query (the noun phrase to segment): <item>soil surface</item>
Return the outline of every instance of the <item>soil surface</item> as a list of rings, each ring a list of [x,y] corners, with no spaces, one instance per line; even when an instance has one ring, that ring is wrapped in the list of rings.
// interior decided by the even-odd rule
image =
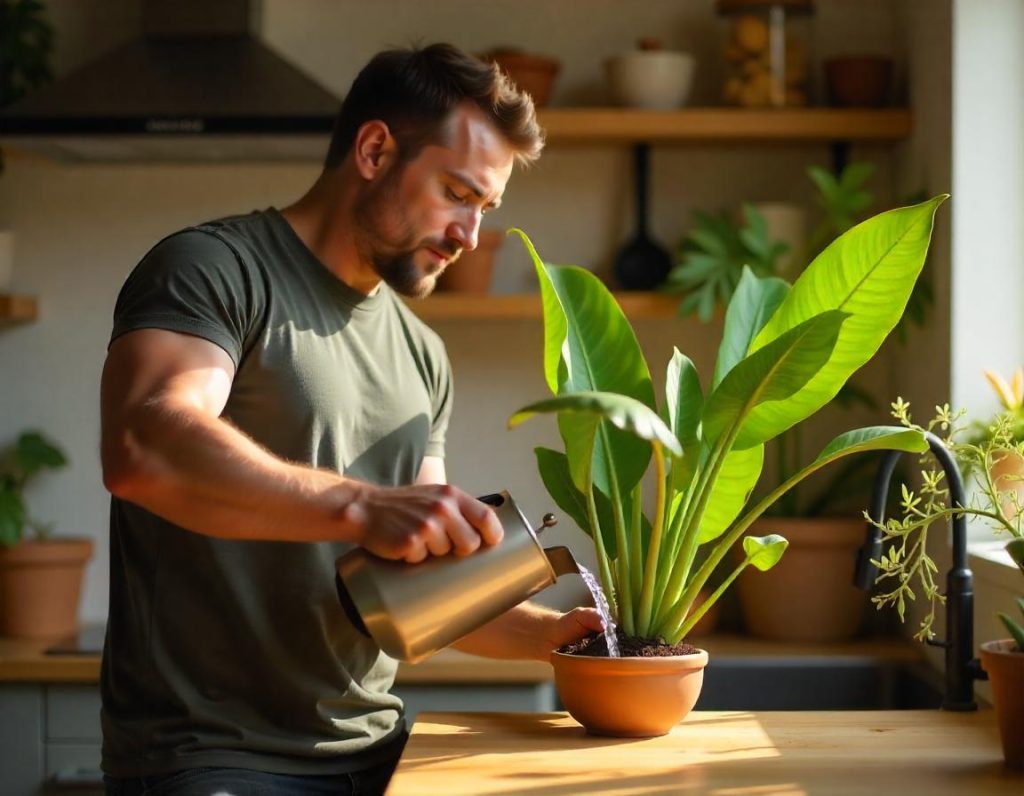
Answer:
[[[616,627],[616,638],[621,657],[666,657],[692,654],[698,652],[697,648],[683,641],[675,645],[669,645],[660,639],[640,638],[627,635]],[[559,652],[572,655],[599,657],[608,657],[608,649],[604,633],[591,636],[560,648]]]

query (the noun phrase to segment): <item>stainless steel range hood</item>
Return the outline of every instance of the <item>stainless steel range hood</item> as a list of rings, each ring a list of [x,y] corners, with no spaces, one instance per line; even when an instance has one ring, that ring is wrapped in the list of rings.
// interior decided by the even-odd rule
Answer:
[[[323,158],[340,100],[250,35],[254,17],[251,0],[143,0],[143,32],[141,38],[117,49],[0,111],[0,143],[66,159],[117,161],[267,160]]]

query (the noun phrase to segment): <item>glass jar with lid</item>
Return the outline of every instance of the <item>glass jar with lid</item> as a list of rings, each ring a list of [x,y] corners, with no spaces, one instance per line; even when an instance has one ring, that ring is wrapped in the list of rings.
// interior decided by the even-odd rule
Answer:
[[[717,11],[727,21],[727,33],[723,50],[725,69],[723,97],[726,104],[747,107],[796,107],[808,105],[810,100],[811,55],[810,51],[814,0],[717,0]]]

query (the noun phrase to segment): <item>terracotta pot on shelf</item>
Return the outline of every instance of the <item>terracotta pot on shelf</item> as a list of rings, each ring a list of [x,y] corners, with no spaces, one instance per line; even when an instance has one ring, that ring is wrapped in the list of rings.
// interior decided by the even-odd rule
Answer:
[[[980,655],[982,666],[989,676],[1005,761],[1008,767],[1024,770],[1024,652],[1016,650],[1015,643],[1010,639],[985,642],[980,645]]]
[[[484,294],[489,291],[492,278],[495,257],[505,238],[504,232],[496,230],[481,230],[478,235],[478,245],[473,251],[464,251],[457,260],[448,266],[438,280],[436,288],[437,292],[452,292]]]
[[[845,56],[827,59],[824,64],[825,74],[830,104],[841,107],[882,107],[889,104],[893,74],[893,61],[889,58],[873,56]]]
[[[23,541],[12,547],[0,547],[0,636],[30,639],[50,639],[70,635],[77,629],[79,605],[84,568],[93,553],[93,542],[89,539],[62,539]]]
[[[695,654],[669,657],[621,657],[617,658],[572,655],[553,651],[551,658],[558,694],[567,711],[591,734],[618,737],[651,737],[665,735],[692,710],[700,694],[704,670],[708,662],[708,652],[699,649]]]
[[[989,469],[989,473],[995,487],[1002,494],[1007,495],[1001,500],[1003,510],[1010,519],[1016,518],[1017,513],[1012,498],[1009,493],[1015,493],[1018,505],[1024,506],[1024,457],[1011,450],[1007,450],[999,458],[994,458]]]
[[[759,518],[750,528],[750,535],[761,536],[777,532],[791,543],[777,565],[764,573],[749,566],[738,578],[740,604],[748,632],[759,637],[790,641],[834,641],[854,637],[862,628],[869,595],[852,585],[856,551],[865,539],[865,520],[846,517],[816,518]]]
[[[557,59],[541,55],[527,53],[519,50],[507,48],[497,48],[482,55],[482,59],[497,64],[519,89],[531,95],[536,107],[543,107],[548,104],[554,81],[560,70],[560,63]]]

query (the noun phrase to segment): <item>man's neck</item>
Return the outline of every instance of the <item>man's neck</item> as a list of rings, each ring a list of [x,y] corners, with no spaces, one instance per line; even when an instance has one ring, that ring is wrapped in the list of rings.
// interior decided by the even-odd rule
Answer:
[[[369,265],[362,262],[353,235],[353,200],[341,187],[343,183],[339,175],[325,172],[305,195],[292,204],[282,209],[281,213],[299,238],[316,258],[336,277],[354,289],[367,295],[377,292],[381,283],[380,277]]]

